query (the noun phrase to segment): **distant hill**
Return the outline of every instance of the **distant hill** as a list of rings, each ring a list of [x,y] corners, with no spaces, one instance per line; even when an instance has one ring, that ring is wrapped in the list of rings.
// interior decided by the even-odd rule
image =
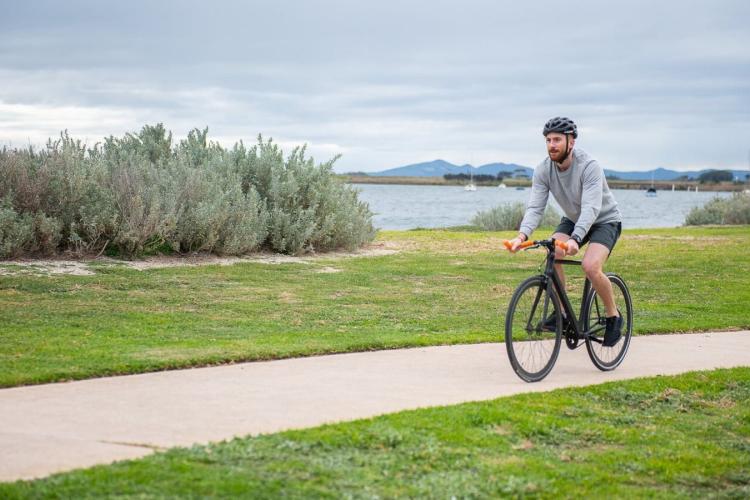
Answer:
[[[440,159],[434,161],[414,164],[393,168],[380,172],[368,173],[372,176],[407,176],[411,177],[442,176],[446,174],[451,174],[468,173],[472,170],[474,174],[496,175],[499,171],[512,173],[518,169],[522,169],[529,176],[533,173],[533,169],[528,167],[515,164],[493,163],[476,167],[468,164],[464,165],[456,165]]]
[[[492,163],[490,164],[482,165],[476,169],[474,173],[493,175],[497,175],[498,172],[506,172],[512,174],[521,169],[527,176],[531,177],[533,174],[533,168],[528,167],[516,164],[496,163]]]
[[[474,175],[495,175],[499,172],[506,172],[510,174],[520,170],[530,177],[533,173],[533,168],[517,164],[497,163],[492,163],[476,167],[468,164],[462,165],[456,165],[446,161],[439,159],[430,162],[426,162],[397,167],[378,172],[371,172],[367,175],[375,176],[441,177],[446,174],[468,173],[472,170]],[[635,171],[627,172],[604,169],[606,177],[616,177],[623,180],[651,180],[653,175],[653,181],[669,181],[684,178],[695,180],[703,173],[716,169],[706,169],[699,171],[681,171],[671,170],[659,167],[648,171]],[[750,171],[746,170],[731,170],[734,176],[744,182]]]
[[[606,177],[616,177],[623,180],[650,180],[653,178],[654,181],[671,181],[683,178],[690,180],[697,180],[701,174],[714,170],[724,170],[722,169],[705,169],[698,171],[678,171],[666,169],[660,167],[649,171],[622,172],[604,169]],[[750,171],[734,170],[730,170],[735,177],[741,181],[746,181],[745,177]]]
[[[372,176],[408,176],[412,177],[435,176],[441,176],[448,174],[459,173],[460,167],[440,159],[434,161],[414,164],[393,168],[380,172],[368,173]],[[468,170],[464,168],[464,173]]]

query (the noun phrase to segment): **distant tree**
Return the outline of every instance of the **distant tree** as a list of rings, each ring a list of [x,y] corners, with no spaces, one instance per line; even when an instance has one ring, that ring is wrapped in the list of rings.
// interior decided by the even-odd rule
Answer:
[[[510,174],[508,172],[504,172],[500,171],[496,174],[496,179],[500,181],[501,181]]]
[[[469,181],[471,178],[470,174],[461,173],[457,174],[444,174],[443,177],[446,180],[450,180]],[[495,176],[484,174],[473,175],[473,180],[477,182],[491,182],[496,180]]]
[[[698,179],[700,183],[708,183],[731,182],[734,177],[731,171],[727,170],[710,170],[700,175]]]
[[[606,176],[605,176],[607,180],[620,180],[622,179],[618,176],[616,175],[608,175]]]
[[[496,180],[495,176],[486,174],[480,174],[474,176],[474,180],[478,182],[491,182]]]
[[[471,177],[467,174],[461,173],[457,174],[444,174],[443,177],[446,180],[467,180]]]

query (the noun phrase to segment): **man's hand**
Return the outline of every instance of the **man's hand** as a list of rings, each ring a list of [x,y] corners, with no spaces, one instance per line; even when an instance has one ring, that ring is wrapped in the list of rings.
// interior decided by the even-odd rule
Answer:
[[[579,250],[579,246],[575,239],[571,238],[566,241],[567,247],[566,254],[572,256],[576,255],[577,254]]]
[[[519,246],[526,240],[521,236],[520,235],[515,238],[511,240],[510,241],[510,248],[507,249],[512,253],[515,253],[519,251]]]

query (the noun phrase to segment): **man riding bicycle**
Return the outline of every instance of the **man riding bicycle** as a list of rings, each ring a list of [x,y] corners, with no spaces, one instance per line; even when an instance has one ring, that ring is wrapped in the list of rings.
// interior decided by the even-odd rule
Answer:
[[[531,194],[518,236],[510,241],[510,252],[517,252],[521,244],[529,238],[541,220],[551,193],[565,214],[551,237],[567,243],[567,251],[556,249],[558,260],[566,254],[575,255],[583,245],[589,243],[582,262],[583,270],[604,303],[607,318],[603,345],[609,347],[614,346],[620,338],[623,320],[615,304],[612,285],[603,271],[603,266],[621,234],[621,216],[616,202],[608,186],[601,166],[583,150],[573,148],[578,135],[576,123],[565,117],[556,117],[546,122],[543,131],[549,156],[534,169]],[[557,324],[554,315],[545,322],[545,328],[554,330]],[[564,287],[565,278],[562,266],[556,263],[555,267]]]

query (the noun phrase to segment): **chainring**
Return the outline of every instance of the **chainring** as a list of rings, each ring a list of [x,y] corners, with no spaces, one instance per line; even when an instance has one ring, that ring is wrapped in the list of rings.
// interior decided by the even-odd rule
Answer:
[[[564,327],[564,333],[566,346],[571,350],[576,349],[579,345],[579,339],[575,330],[570,324],[566,323]]]

